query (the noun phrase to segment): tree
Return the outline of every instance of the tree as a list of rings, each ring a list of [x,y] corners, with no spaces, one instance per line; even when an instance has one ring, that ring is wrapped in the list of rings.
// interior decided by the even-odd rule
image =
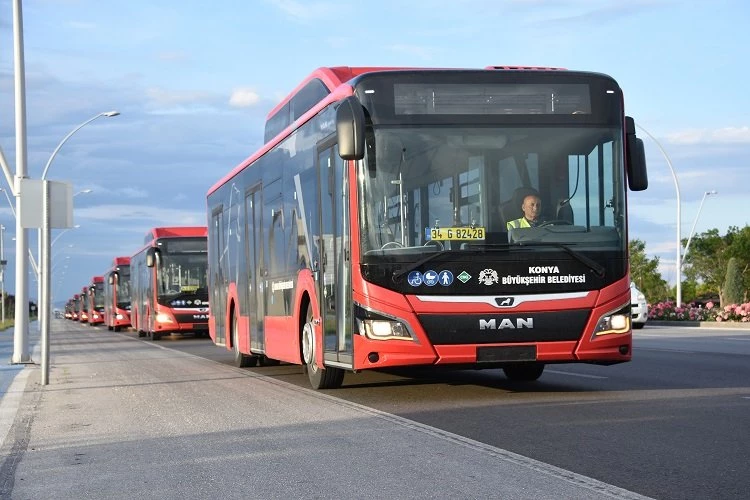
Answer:
[[[726,278],[724,284],[724,298],[727,304],[739,304],[743,302],[745,288],[743,284],[742,272],[740,268],[739,260],[735,257],[731,257],[728,263]]]
[[[743,291],[747,289],[747,285],[750,281],[750,226],[745,226],[744,228],[730,227],[724,236],[719,235],[718,229],[712,229],[693,237],[689,251],[685,256],[685,274],[688,279],[702,283],[708,290],[719,295],[722,306],[726,304],[724,289],[729,261],[732,257],[736,257],[740,269]]]
[[[655,257],[651,259],[646,255],[645,248],[645,242],[636,239],[629,242],[630,265],[630,273],[631,279],[652,304],[669,297],[669,289],[667,284],[658,270],[659,262],[659,258]]]

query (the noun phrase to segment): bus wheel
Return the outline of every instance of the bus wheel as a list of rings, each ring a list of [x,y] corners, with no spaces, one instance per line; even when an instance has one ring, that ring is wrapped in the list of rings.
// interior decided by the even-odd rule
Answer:
[[[142,331],[138,331],[138,337],[141,338],[146,337],[146,332]]]
[[[545,365],[542,363],[522,363],[518,364],[514,364],[503,367],[503,370],[507,378],[512,381],[536,381],[543,373]]]
[[[236,315],[232,312],[232,348],[234,356],[234,365],[241,368],[246,367],[253,367],[257,365],[258,358],[255,356],[242,354],[239,350],[238,320]]]
[[[302,337],[301,341],[304,366],[312,387],[317,390],[322,389],[333,389],[338,388],[342,385],[345,373],[342,369],[332,367],[324,368],[317,365],[316,361],[314,328],[312,322],[312,309],[308,306],[305,323],[302,330]]]

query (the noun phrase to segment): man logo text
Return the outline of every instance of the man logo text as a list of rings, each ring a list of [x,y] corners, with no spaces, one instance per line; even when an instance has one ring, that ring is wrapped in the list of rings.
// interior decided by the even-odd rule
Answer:
[[[533,318],[517,318],[513,320],[506,318],[499,321],[495,319],[486,320],[482,319],[479,320],[479,329],[484,330],[518,329],[526,328],[529,329],[534,328],[533,323]]]

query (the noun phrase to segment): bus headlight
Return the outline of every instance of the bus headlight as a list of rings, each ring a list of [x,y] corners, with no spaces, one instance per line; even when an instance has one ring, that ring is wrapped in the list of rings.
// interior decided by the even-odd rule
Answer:
[[[124,317],[123,315],[118,313],[117,315],[116,313],[116,318],[117,320],[121,320],[125,318]]]
[[[605,314],[599,319],[594,331],[594,336],[598,336],[612,334],[620,334],[629,332],[631,329],[631,317],[630,304],[617,310],[612,311]]]
[[[360,334],[374,340],[397,339],[411,339],[411,335],[402,323],[397,321],[374,319],[365,319],[359,321],[359,326]]]
[[[175,322],[171,315],[164,313],[158,313],[155,318],[156,322],[163,323],[173,323]]]

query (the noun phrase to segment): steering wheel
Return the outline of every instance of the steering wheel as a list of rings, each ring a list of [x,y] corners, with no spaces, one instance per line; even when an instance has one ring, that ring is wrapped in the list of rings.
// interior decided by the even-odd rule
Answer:
[[[390,241],[381,246],[381,250],[384,250],[388,248],[403,248],[402,244],[396,241]]]
[[[444,246],[442,242],[438,240],[429,240],[422,246],[426,246],[425,247],[430,245],[435,246],[440,250],[444,250]]]
[[[537,227],[542,227],[554,225],[572,225],[572,223],[566,220],[558,219],[556,220],[552,220],[546,221],[538,225]]]

